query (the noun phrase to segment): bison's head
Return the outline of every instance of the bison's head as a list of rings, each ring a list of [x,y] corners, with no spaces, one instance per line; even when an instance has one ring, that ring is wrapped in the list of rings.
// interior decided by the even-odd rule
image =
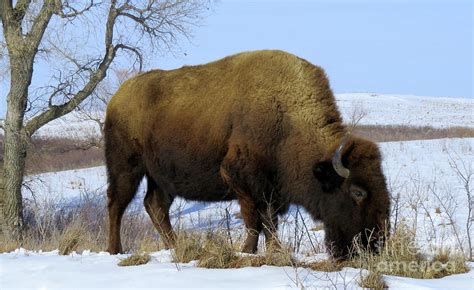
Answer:
[[[390,204],[389,194],[381,167],[381,157],[377,145],[372,142],[359,138],[347,136],[330,150],[323,160],[313,165],[313,174],[318,181],[322,192],[320,196],[318,210],[319,217],[323,222],[325,227],[326,243],[334,258],[346,258],[351,252],[351,248],[354,238],[358,239],[364,246],[374,250],[387,234],[383,231],[388,231]]]

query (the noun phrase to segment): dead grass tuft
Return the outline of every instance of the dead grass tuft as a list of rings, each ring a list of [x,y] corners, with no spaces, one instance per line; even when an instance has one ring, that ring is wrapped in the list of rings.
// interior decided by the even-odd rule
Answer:
[[[374,289],[388,289],[388,287],[385,282],[382,275],[378,272],[370,272],[366,275],[361,277],[358,281],[358,285],[363,288]]]
[[[14,241],[3,235],[1,236],[0,237],[0,253],[4,253],[11,252],[20,247],[21,246],[17,243],[19,242]]]
[[[271,248],[266,251],[265,255],[237,255],[239,244],[231,244],[226,233],[218,231],[205,234],[193,233],[182,233],[178,234],[176,246],[173,251],[173,262],[186,263],[197,259],[197,266],[204,268],[220,268],[224,269],[228,268],[259,267],[263,265],[282,266],[295,266],[296,264],[291,253],[288,249],[277,249]]]
[[[191,232],[189,233],[181,232],[177,237],[175,247],[172,252],[173,262],[178,263],[188,263],[192,261],[200,259],[202,252],[202,243],[203,239],[201,234]]]
[[[305,263],[304,266],[316,271],[329,272],[334,272],[342,270],[343,267],[349,266],[349,263],[342,261],[335,261],[331,259],[325,259],[327,260],[323,260],[309,263]]]
[[[151,233],[148,233],[150,234],[144,236],[141,240],[138,241],[138,252],[149,252],[147,253],[159,251],[165,248],[162,240],[158,240],[153,238]]]
[[[74,222],[71,226],[66,228],[61,235],[59,239],[59,243],[58,247],[60,255],[67,255],[74,251],[76,251],[82,239],[86,232],[83,225],[79,222]]]
[[[411,231],[406,226],[400,225],[395,232],[386,241],[384,246],[378,254],[355,245],[357,254],[354,258],[349,261],[352,267],[364,268],[375,275],[379,275],[383,274],[422,279],[440,278],[445,276],[467,272],[468,268],[465,263],[465,259],[459,256],[451,255],[444,252],[433,259],[429,259],[425,256],[420,254],[420,250],[415,239],[415,234]]]
[[[145,253],[143,254],[134,254],[124,259],[121,259],[119,263],[117,264],[120,266],[136,266],[146,264],[150,261],[151,258],[149,254]]]
[[[234,248],[227,241],[224,237],[214,235],[213,237],[206,240],[199,256],[199,261],[197,265],[198,267],[209,268],[235,268],[237,264],[236,262],[238,259]]]

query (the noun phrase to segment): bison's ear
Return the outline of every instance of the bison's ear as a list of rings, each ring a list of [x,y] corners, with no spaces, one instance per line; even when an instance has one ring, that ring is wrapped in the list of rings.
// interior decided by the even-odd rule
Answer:
[[[323,191],[327,192],[331,192],[342,184],[344,180],[344,178],[337,174],[331,162],[329,161],[324,161],[316,163],[313,167],[313,173],[315,177],[320,183]]]

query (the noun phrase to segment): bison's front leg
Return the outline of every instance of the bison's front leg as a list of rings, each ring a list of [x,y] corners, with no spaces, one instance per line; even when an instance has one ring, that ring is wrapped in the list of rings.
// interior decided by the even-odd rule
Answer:
[[[255,253],[257,250],[259,234],[263,230],[262,223],[262,214],[265,210],[264,208],[262,212],[262,201],[259,202],[258,198],[263,192],[268,192],[269,176],[269,167],[262,155],[262,150],[256,150],[259,146],[247,144],[241,140],[247,140],[246,138],[242,138],[238,131],[235,131],[229,141],[229,148],[221,165],[220,172],[223,181],[235,192],[241,208],[242,215],[247,231],[247,236],[242,249],[243,253]],[[276,228],[272,225],[268,228]]]
[[[247,236],[244,244],[242,250],[243,253],[256,253],[258,244],[259,235],[262,229],[262,224],[258,210],[254,201],[250,197],[243,194],[237,194],[239,202],[241,209],[242,216],[247,230]]]
[[[169,249],[174,247],[176,238],[171,226],[169,214],[169,209],[172,203],[173,198],[159,189],[157,185],[151,177],[147,175],[147,182],[148,186],[147,193],[144,200],[144,204],[147,212],[151,219],[153,224],[163,239],[166,248]]]

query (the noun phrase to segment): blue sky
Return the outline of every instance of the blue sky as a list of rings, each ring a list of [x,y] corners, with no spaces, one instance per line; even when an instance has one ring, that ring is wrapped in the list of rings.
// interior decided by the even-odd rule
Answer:
[[[326,71],[335,92],[371,92],[450,97],[464,97],[473,98],[473,5],[471,1],[438,1],[434,0],[396,1],[299,1],[267,0],[253,1],[221,0],[201,25],[195,29],[192,43],[182,43],[182,49],[186,54],[180,53],[158,56],[152,60],[150,67],[170,69],[186,65],[203,63],[242,51],[260,49],[282,49],[295,54],[323,67]],[[0,97],[0,116],[5,114],[5,91],[3,87]]]

